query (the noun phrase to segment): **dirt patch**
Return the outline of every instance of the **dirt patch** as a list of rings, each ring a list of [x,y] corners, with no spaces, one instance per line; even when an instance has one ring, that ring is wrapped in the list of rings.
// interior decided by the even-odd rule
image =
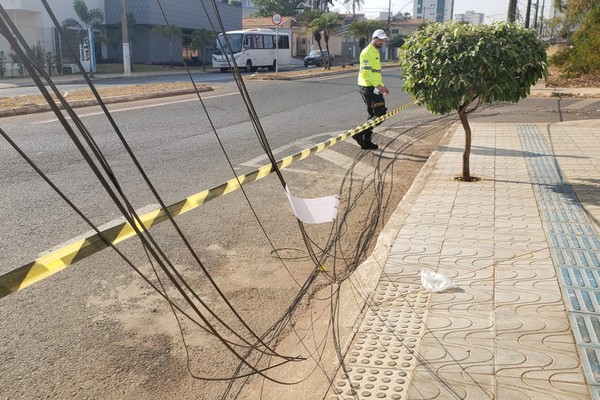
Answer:
[[[549,87],[576,88],[585,88],[587,87],[596,88],[600,87],[600,76],[595,75],[591,74],[587,74],[576,78],[570,78],[564,77],[562,71],[558,68],[552,65],[549,69],[549,75],[546,80],[546,86]]]
[[[178,82],[174,83],[161,83],[118,86],[107,88],[96,89],[102,98],[131,96],[138,95],[145,95],[153,93],[162,93],[185,90],[192,90],[193,86],[191,82]],[[12,109],[22,107],[47,105],[46,99],[41,95],[30,95],[0,98],[0,110]],[[68,102],[82,101],[87,100],[93,100],[95,97],[90,89],[61,93]],[[198,89],[202,91],[211,90],[207,85],[197,85]],[[56,100],[56,96],[51,96]]]

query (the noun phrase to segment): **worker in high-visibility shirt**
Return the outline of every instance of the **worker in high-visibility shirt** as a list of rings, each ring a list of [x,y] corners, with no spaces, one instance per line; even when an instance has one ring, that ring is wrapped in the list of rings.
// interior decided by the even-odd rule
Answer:
[[[378,29],[373,34],[371,43],[363,49],[360,55],[360,69],[358,79],[359,91],[367,107],[367,111],[369,115],[369,119],[386,114],[387,110],[385,106],[384,94],[389,94],[389,90],[385,86],[382,80],[381,72],[380,55],[379,49],[383,46],[388,38],[384,30]],[[353,137],[363,149],[377,149],[378,145],[372,142],[372,127],[366,130],[353,136]]]

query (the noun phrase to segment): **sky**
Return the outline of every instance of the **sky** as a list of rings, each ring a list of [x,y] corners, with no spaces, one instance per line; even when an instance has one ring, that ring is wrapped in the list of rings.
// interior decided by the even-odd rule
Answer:
[[[454,0],[454,13],[463,13],[467,11],[473,11],[485,14],[484,22],[487,23],[500,20],[506,20],[508,9],[509,0]],[[365,13],[368,18],[376,18],[380,12],[387,12],[390,5],[390,0],[364,0],[363,5],[360,12]],[[391,0],[391,10],[393,14],[400,12],[408,12],[412,14],[413,8],[413,0]],[[548,17],[550,6],[553,0],[546,0],[544,16]],[[338,0],[334,0],[334,7],[341,12],[345,11],[343,7],[339,6],[340,2]],[[524,13],[526,1],[519,0],[519,6]],[[541,5],[544,0],[540,0],[540,13],[541,11]],[[533,0],[534,5],[536,0]]]

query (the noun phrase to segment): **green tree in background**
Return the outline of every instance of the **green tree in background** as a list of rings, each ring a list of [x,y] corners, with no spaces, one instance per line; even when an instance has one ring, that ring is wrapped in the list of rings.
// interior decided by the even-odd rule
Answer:
[[[164,25],[154,26],[152,30],[155,33],[160,36],[167,38],[169,45],[169,62],[170,68],[173,68],[172,53],[172,45],[174,40],[180,40],[182,36],[182,29],[175,24],[170,25]],[[171,35],[171,31],[173,35],[173,41]]]
[[[24,66],[21,60],[17,54],[15,53],[9,53],[9,57],[12,64],[17,64],[18,71],[20,76],[23,76],[24,74]]]
[[[343,0],[342,3],[346,8],[347,10],[351,4],[352,8],[352,10],[353,22],[356,18],[356,9],[360,10],[361,9],[363,4],[364,4],[364,0]]]
[[[382,22],[375,20],[356,20],[352,21],[348,28],[346,35],[347,39],[352,37],[358,40],[358,44],[361,52],[371,40],[371,37],[374,31],[382,28]]]
[[[0,77],[4,77],[7,71],[6,68],[6,56],[4,52],[5,51],[0,51]]]
[[[328,56],[327,58],[323,57],[326,69],[330,69],[332,56],[328,46],[330,33],[335,29],[341,26],[342,17],[338,13],[325,12],[320,15],[308,23],[307,29],[313,36],[318,45],[319,49],[323,55],[323,51],[321,43],[321,39],[324,40]]]
[[[563,50],[550,59],[554,63],[562,67],[567,76],[578,76],[582,74],[593,73],[600,73],[600,1],[596,0],[555,0],[554,5],[560,10],[566,12],[566,23],[563,29],[569,31],[572,27],[576,27],[572,36],[573,46]]]
[[[299,15],[303,11],[305,2],[304,0],[253,0],[253,4],[257,11],[252,15],[256,17],[271,17],[274,13],[278,13],[283,16],[290,16],[294,17]]]
[[[399,35],[394,37],[390,40],[390,45],[393,47],[397,48],[401,48],[403,46],[407,39],[407,37],[403,35]]]
[[[406,42],[400,52],[401,74],[405,82],[404,88],[415,100],[418,104],[424,104],[430,112],[441,114],[457,111],[465,133],[465,144],[461,180],[471,181],[469,160],[471,145],[471,130],[466,116],[476,110],[481,104],[499,101],[517,102],[529,94],[530,87],[547,73],[546,44],[538,39],[536,32],[513,24],[499,23],[492,25],[480,25],[453,23],[435,23],[428,25],[414,33]]]
[[[72,18],[67,18],[63,20],[61,24],[64,29],[73,29],[77,31],[77,39],[79,44],[83,44],[86,37],[88,38],[89,30],[97,28],[104,20],[104,15],[102,10],[98,8],[90,9],[88,7],[84,0],[73,0],[73,8],[79,20]],[[93,77],[93,72],[91,67],[89,76]]]
[[[213,31],[203,28],[202,29],[193,31],[192,36],[192,43],[193,47],[197,49],[202,54],[203,70],[206,71],[206,64],[209,62],[210,58],[206,57],[206,49],[212,49],[215,45],[216,37]]]

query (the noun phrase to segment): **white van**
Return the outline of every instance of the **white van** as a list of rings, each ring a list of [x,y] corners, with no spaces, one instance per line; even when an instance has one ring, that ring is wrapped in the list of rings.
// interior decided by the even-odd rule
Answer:
[[[246,30],[230,31],[225,33],[230,45],[237,66],[247,72],[255,72],[259,67],[267,68],[271,71],[275,70],[277,65],[289,64],[291,61],[291,52],[289,36],[287,33],[278,33],[272,30],[267,30],[250,29]],[[217,37],[216,49],[213,53],[212,62],[214,68],[219,68],[223,73],[234,66],[230,57],[225,56],[229,53],[227,44],[222,33]]]

